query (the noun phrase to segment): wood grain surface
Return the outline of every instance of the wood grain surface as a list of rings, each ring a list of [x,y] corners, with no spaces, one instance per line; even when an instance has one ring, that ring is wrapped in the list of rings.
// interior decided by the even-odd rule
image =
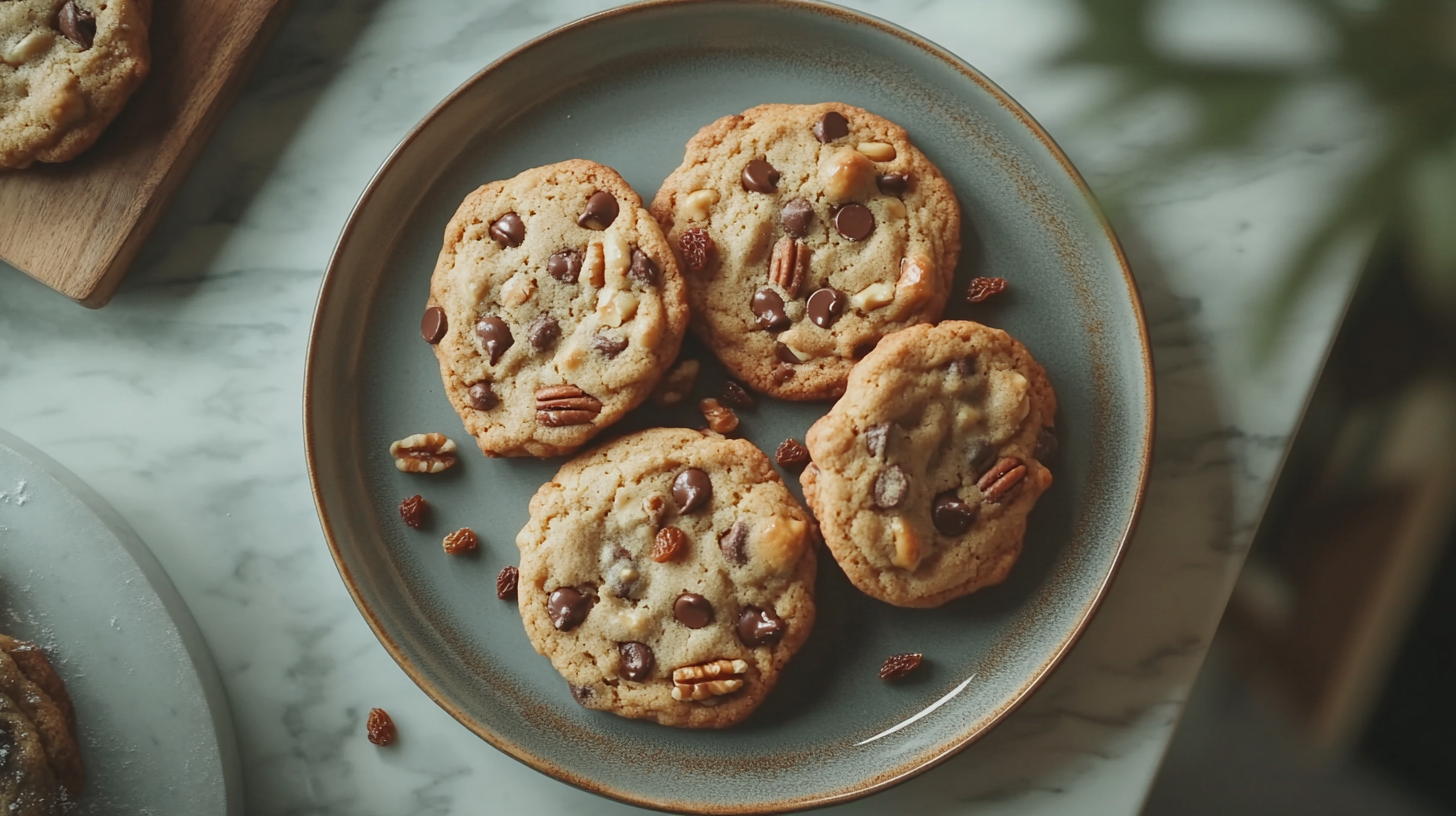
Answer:
[[[0,171],[0,258],[87,307],[98,308],[108,302],[170,197],[185,176],[287,10],[290,0],[152,0],[151,46],[153,63],[148,78],[118,117],[90,150],[68,163],[35,164],[24,170]]]

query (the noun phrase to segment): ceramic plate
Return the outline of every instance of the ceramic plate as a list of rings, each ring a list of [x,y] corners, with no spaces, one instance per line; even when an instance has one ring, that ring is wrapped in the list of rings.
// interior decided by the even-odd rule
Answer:
[[[954,753],[1003,718],[1045,677],[1087,623],[1108,584],[1137,514],[1149,463],[1152,417],[1150,359],[1137,295],[1114,238],[1075,171],[1042,130],[1009,97],[957,58],[889,24],[831,7],[793,2],[662,2],[608,12],[559,29],[501,59],[454,92],[403,141],[359,200],[325,275],[313,327],[305,391],[306,444],[320,518],[342,577],[385,647],[422,688],[462,723],[503,751],[563,781],[632,803],[670,810],[744,813],[795,809],[853,798],[901,781]],[[527,522],[527,500],[562,461],[489,460],[479,455],[444,397],[435,360],[418,329],[444,227],[460,200],[478,184],[578,156],[613,166],[648,200],[681,160],[685,143],[703,124],[761,103],[851,103],[900,123],[954,184],[966,217],[958,291],[976,274],[1005,277],[1010,292],[979,306],[953,305],[947,316],[976,319],[1011,331],[1045,366],[1059,394],[1062,449],[1054,484],[1033,514],[1023,556],[1006,583],[932,610],[897,609],[858,595],[826,554],[821,561],[816,630],[765,704],[744,724],[723,732],[680,731],[580,708],[547,660],[533,653],[513,604],[494,597],[496,571],[518,559],[513,536]],[[443,431],[462,443],[462,464],[436,477],[401,475],[386,452],[389,441],[423,431]],[[742,414],[742,434],[770,453],[786,437],[800,438],[827,405],[763,402]],[[928,664],[902,684],[882,683],[876,671],[887,655],[923,651]],[[441,551],[442,534],[463,525],[484,534],[478,556],[452,559]],[[397,504],[421,492],[436,510],[430,530],[413,532],[399,522]],[[628,417],[625,427],[703,424],[689,407],[675,414],[648,408]],[[695,398],[717,392],[724,373],[708,364],[699,378]],[[712,358],[690,342],[683,353]]]
[[[69,472],[24,442],[0,431],[0,632],[41,644],[65,682],[75,704],[86,779],[79,814],[156,814],[160,816],[241,816],[239,764],[226,699],[207,645],[184,603],[150,551],[113,509]]]

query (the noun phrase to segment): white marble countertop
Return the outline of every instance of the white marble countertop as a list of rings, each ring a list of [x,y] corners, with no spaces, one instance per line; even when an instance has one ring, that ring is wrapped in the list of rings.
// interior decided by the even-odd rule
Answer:
[[[378,644],[339,580],[319,530],[305,469],[300,416],[304,356],[312,308],[331,248],[358,194],[398,140],[443,96],[493,59],[533,36],[612,3],[595,0],[301,0],[161,223],[110,307],[90,313],[0,263],[0,425],[49,453],[109,500],[157,554],[198,620],[224,679],[239,737],[249,814],[412,814],[628,812],[529,770],[474,737],[417,689]],[[1275,473],[1350,291],[1359,253],[1351,251],[1293,317],[1272,361],[1256,369],[1247,338],[1258,301],[1335,184],[1366,153],[1374,129],[1339,92],[1313,91],[1261,148],[1138,192],[1120,225],[1143,296],[1154,347],[1159,409],[1154,471],[1137,534],[1105,606],[1061,668],[1030,701],[986,737],[944,765],[877,797],[837,808],[852,812],[1133,814],[1139,809],[1206,651]],[[1110,182],[1148,136],[1138,129],[1095,135],[1077,125],[1099,85],[1095,79],[1042,68],[1045,57],[1076,34],[1080,18],[1069,0],[855,0],[846,4],[930,36],[998,81],[1057,137],[1096,188]],[[379,704],[420,739],[383,753],[363,739],[363,716]]]

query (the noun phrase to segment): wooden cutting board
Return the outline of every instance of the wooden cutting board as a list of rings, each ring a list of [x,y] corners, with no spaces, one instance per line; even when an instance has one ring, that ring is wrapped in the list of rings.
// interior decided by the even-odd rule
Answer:
[[[170,197],[185,176],[285,14],[291,0],[152,0],[151,44],[153,60],[149,77],[94,146],[75,160],[57,165],[37,163],[24,170],[0,170],[0,258],[88,308],[106,305]]]

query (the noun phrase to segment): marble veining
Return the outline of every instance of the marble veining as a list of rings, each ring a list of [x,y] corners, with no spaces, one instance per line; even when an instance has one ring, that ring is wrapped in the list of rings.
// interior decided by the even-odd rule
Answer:
[[[300,0],[161,223],[112,305],[87,312],[0,263],[0,425],[46,451],[103,495],[146,540],[175,582],[209,641],[228,691],[239,738],[250,814],[460,814],[521,809],[534,813],[630,812],[524,768],[457,724],[417,689],[379,646],[339,581],[315,517],[302,454],[300,389],[310,317],[323,267],[354,201],[394,145],[437,101],[492,59],[559,24],[611,5],[597,0]],[[1119,225],[1144,298],[1154,349],[1159,407],[1154,469],[1140,526],[1099,617],[1044,687],[988,736],[934,770],[893,790],[835,811],[1012,814],[1137,813],[1198,670],[1287,444],[1352,285],[1360,238],[1335,259],[1262,368],[1249,344],[1256,305],[1276,270],[1320,213],[1320,201],[1366,154],[1379,131],[1339,95],[1310,102],[1261,148],[1133,193]],[[1081,124],[1100,84],[1042,68],[1042,60],[1078,30],[1077,5],[1057,0],[855,0],[850,6],[924,33],[984,71],[1027,107],[1068,150],[1095,189],[1114,187],[1145,134],[1098,132]],[[363,718],[374,704],[387,707],[401,728],[398,747],[382,752],[362,738]]]

